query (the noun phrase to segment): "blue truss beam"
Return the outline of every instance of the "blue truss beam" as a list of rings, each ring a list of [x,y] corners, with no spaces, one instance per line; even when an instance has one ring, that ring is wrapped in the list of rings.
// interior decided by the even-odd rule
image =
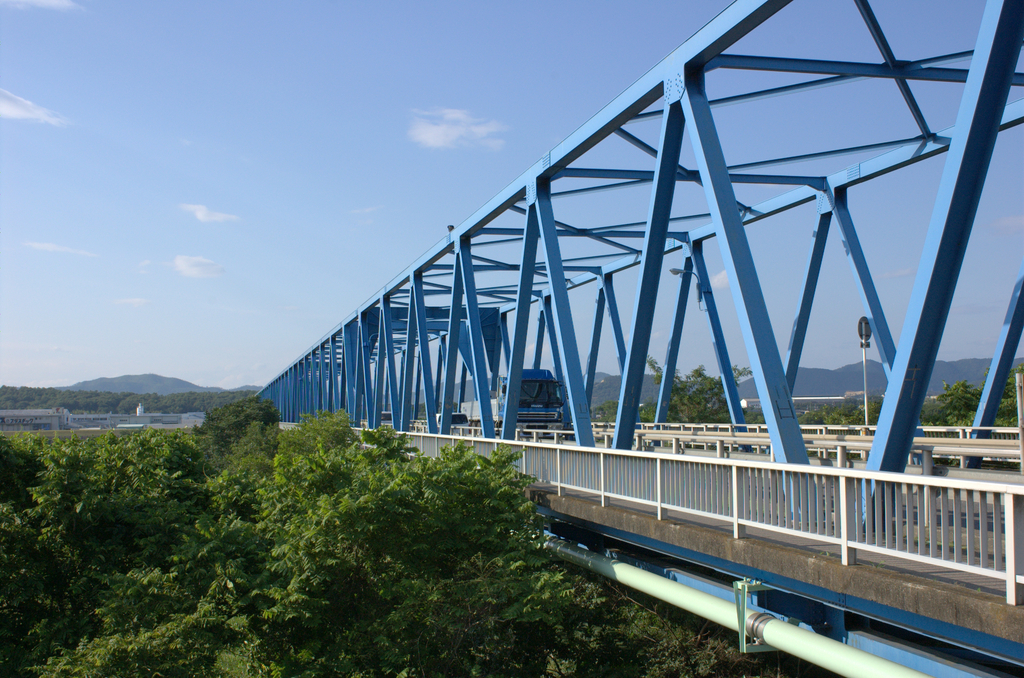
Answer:
[[[639,408],[641,391],[650,345],[650,337],[665,250],[669,220],[675,188],[675,181],[684,129],[683,109],[677,100],[666,106],[662,121],[659,149],[642,255],[629,342],[622,377],[613,446],[618,449],[630,449],[633,443],[635,422]]]
[[[559,357],[564,373],[567,399],[578,444],[593,448],[594,442],[589,407],[586,399],[578,348],[557,236],[555,232],[555,221],[551,204],[549,182],[538,179],[535,187],[536,195],[536,209],[541,243],[545,253],[545,265],[549,280],[553,315],[550,319],[553,339],[557,340]]]
[[[515,317],[510,344],[506,339],[507,368],[506,395],[502,423],[501,437],[506,440],[514,440],[516,428],[523,367],[528,333],[529,315],[533,295],[534,272],[536,265],[537,248],[540,235],[538,217],[535,204],[531,204],[527,212],[521,251]],[[508,332],[506,327],[503,336],[507,337]]]
[[[1021,290],[1024,286],[1024,261],[1022,261],[999,336],[973,424],[974,427],[989,427],[994,425],[1006,383],[1024,327],[1024,295]],[[988,438],[990,431],[976,431],[972,437]],[[978,463],[973,466],[980,466],[980,459],[972,457],[970,461],[977,459]]]
[[[655,423],[666,423],[676,371],[681,337],[689,295],[689,285],[693,272],[693,261],[688,255],[685,259],[683,269],[672,271],[678,274],[679,278],[676,294],[676,298],[668,347],[663,366],[662,379],[659,390],[655,416]]]
[[[880,415],[874,443],[866,463],[869,470],[902,472],[905,468],[915,428],[926,393],[977,209],[1024,34],[1024,4],[1016,0],[990,0],[986,5],[968,77],[964,90],[918,272],[900,339],[893,370]]]
[[[800,299],[792,329],[786,361],[786,372],[787,382],[791,392],[794,390],[811,310],[818,280],[832,215],[830,210],[819,215],[817,226],[812,234],[812,243],[804,275]]]
[[[840,188],[829,192],[829,196],[833,203],[833,212],[842,235],[844,247],[856,281],[859,293],[872,329],[872,334],[879,352],[886,378],[890,380],[892,367],[895,356],[895,345],[862,248],[848,208],[846,189]]]
[[[775,459],[782,462],[808,464],[806,449],[793,406],[792,397],[785,374],[741,218],[735,207],[736,201],[710,107],[704,94],[703,72],[690,72],[686,77],[683,102],[691,129],[690,137],[701,174],[706,197],[717,228],[717,236],[740,321],[740,326],[751,362],[751,367],[771,440]]]
[[[698,303],[703,302],[708,325],[720,372],[731,421],[735,424],[744,424],[745,420],[738,393],[733,370],[720,320],[703,253],[703,242],[693,243],[692,256],[699,291]]]

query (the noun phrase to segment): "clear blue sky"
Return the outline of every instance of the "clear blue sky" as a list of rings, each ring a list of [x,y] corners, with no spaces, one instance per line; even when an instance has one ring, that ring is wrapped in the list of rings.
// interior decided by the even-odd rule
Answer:
[[[262,385],[445,234],[445,224],[459,223],[728,4],[721,0],[614,2],[260,2],[254,1],[0,0],[0,384],[56,387],[98,377],[153,372],[211,386]],[[1024,135],[1019,127],[1004,134],[994,161],[940,358],[989,357],[1024,250]],[[851,190],[851,206],[894,334],[898,338],[943,158],[905,170],[885,187]],[[724,108],[719,115],[730,163],[770,153],[802,153],[814,137],[856,144],[876,131],[857,110],[900,102],[894,84],[835,94],[830,107],[815,113],[794,101],[754,109]],[[796,1],[733,52],[880,60],[851,2]],[[803,365],[832,368],[860,360],[855,321],[863,313],[836,233],[832,235]],[[814,206],[750,231],[775,330],[785,348],[814,218]],[[888,3],[875,8],[899,59],[972,48],[983,2],[944,0],[927,16],[901,14]],[[935,129],[955,120],[958,85],[913,85]],[[690,324],[681,369],[714,362],[702,321]],[[745,361],[731,309],[723,308],[734,363]],[[894,104],[892,135],[914,134],[912,119]],[[633,292],[625,279],[620,294],[627,324]],[[603,352],[601,370],[617,372],[610,351]]]

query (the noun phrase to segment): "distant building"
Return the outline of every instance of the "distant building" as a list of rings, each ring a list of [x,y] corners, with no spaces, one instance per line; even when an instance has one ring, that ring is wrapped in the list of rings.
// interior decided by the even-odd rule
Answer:
[[[20,432],[64,430],[70,428],[70,419],[72,415],[64,408],[54,408],[50,409],[22,410],[0,410],[0,431]]]
[[[13,432],[50,431],[84,429],[147,428],[167,429],[186,428],[202,425],[205,420],[205,413],[199,412],[180,414],[145,413],[141,403],[134,414],[93,414],[75,415],[62,408],[31,410],[0,410],[0,431]]]

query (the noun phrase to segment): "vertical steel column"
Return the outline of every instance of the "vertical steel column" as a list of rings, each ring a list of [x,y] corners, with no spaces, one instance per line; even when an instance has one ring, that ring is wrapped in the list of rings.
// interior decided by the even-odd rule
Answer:
[[[865,311],[870,323],[886,378],[890,378],[895,355],[895,346],[862,249],[848,208],[846,188],[833,189],[826,187],[827,193],[833,203],[833,211],[842,236],[844,247],[855,278]]]
[[[903,472],[933,368],[987,173],[1000,122],[1024,35],[1024,4],[1017,0],[989,0],[985,9],[962,98],[919,268],[901,335],[893,371],[883,403],[873,447],[867,461],[867,470]]]
[[[399,382],[396,377],[396,370],[394,362],[394,356],[396,352],[396,346],[394,336],[393,315],[390,297],[385,296],[382,301],[382,313],[384,317],[384,339],[383,344],[386,363],[386,371],[389,389],[388,394],[389,406],[391,413],[392,427],[398,414],[394,411],[400,401]],[[380,347],[377,354],[380,356]],[[378,342],[379,347],[382,342]]]
[[[358,391],[358,317],[349,322],[343,329],[344,345],[343,350],[344,370],[346,382],[345,410],[348,414],[353,425],[358,425],[357,413]]]
[[[370,419],[370,427],[376,429],[381,425],[381,414],[384,408],[385,392],[385,383],[386,377],[384,355],[384,320],[383,297],[380,301],[381,307],[378,317],[377,330],[377,343],[376,360],[374,372],[374,387],[372,401],[373,405]]]
[[[438,345],[436,374],[435,383],[432,384],[435,394],[435,401],[439,408],[442,401],[442,385],[445,372],[447,349],[447,334],[438,336]],[[435,414],[439,414],[438,410]]]
[[[620,374],[625,371],[626,351],[625,342],[621,322],[621,316],[619,312],[612,274],[607,273],[602,276],[601,285],[605,292],[607,314],[611,324]]]
[[[330,346],[329,351],[330,359],[328,404],[328,408],[332,413],[337,411],[338,407],[338,371],[337,336],[333,333],[330,338]]]
[[[539,177],[536,181],[536,203],[541,245],[545,252],[545,262],[552,300],[553,315],[550,319],[553,338],[557,338],[558,348],[566,379],[566,387],[577,443],[582,446],[594,447],[593,434],[588,403],[585,399],[580,358],[567,291],[566,283],[551,202],[549,179]]]
[[[545,336],[546,317],[542,306],[538,313],[538,324],[535,344],[535,348],[533,362],[533,369],[540,369],[542,360],[543,351]]]
[[[413,276],[412,284],[417,326],[418,348],[420,368],[417,374],[417,380],[422,376],[425,387],[425,407],[428,432],[434,434],[438,433],[438,427],[436,417],[436,404],[433,388],[433,378],[431,372],[429,345],[429,336],[424,299],[422,272],[416,272]],[[418,410],[419,386],[417,383],[417,392],[415,396]]]
[[[461,269],[465,266],[467,262],[463,261],[461,248],[457,248],[451,286],[451,296],[449,306],[449,320],[447,338],[443,353],[445,354],[444,375],[442,381],[442,392],[440,418],[440,434],[445,435],[450,435],[451,417],[454,402],[454,393],[458,360],[459,339],[462,322],[464,287],[464,282]],[[472,267],[472,261],[467,263]]]
[[[999,408],[1006,383],[1024,327],[1024,296],[1021,291],[1024,284],[1024,261],[1022,261],[989,369],[973,425],[975,427],[988,427],[993,425]],[[990,438],[989,431],[977,431],[971,436],[977,438]],[[969,461],[969,467],[980,467],[980,458],[972,457]]]
[[[691,129],[690,136],[729,280],[756,386],[763,405],[763,410],[776,460],[784,462],[808,464],[806,449],[796,416],[790,391],[760,285],[711,111],[704,89],[704,75],[702,69],[686,73],[683,102]]]
[[[786,361],[786,377],[791,393],[794,389],[811,310],[818,280],[831,220],[831,211],[827,211],[819,215],[817,226],[812,235],[812,243],[804,276],[800,300],[792,328]]]
[[[531,305],[533,297],[533,290],[539,229],[535,187],[530,186],[527,192],[528,207],[523,235],[515,310],[515,318],[510,347],[506,349],[507,353],[506,365],[507,369],[506,394],[502,423],[501,437],[506,440],[514,440],[517,422],[519,402]]]
[[[415,311],[415,301],[410,294],[410,299],[406,335],[406,344],[402,370],[399,426],[399,430],[406,432],[411,430],[411,422],[415,417],[415,407],[412,402],[413,395],[412,390],[413,371],[419,376],[415,361],[416,352],[417,324],[417,315]],[[415,397],[418,402],[418,382]]]
[[[553,331],[549,333],[549,341],[551,348],[553,366],[556,380],[564,384],[566,383],[564,370],[560,357],[560,351],[557,333]],[[550,295],[544,295],[542,302],[542,306],[545,317],[553,317],[552,304]],[[569,410],[568,399],[564,399],[562,407],[562,418],[563,422],[571,420],[571,413]],[[589,398],[587,402],[589,409]]]
[[[677,366],[678,354],[689,295],[689,284],[693,271],[693,261],[688,255],[685,260],[683,269],[679,273],[679,280],[669,342],[666,357],[663,365],[662,380],[659,389],[655,418],[655,423],[666,423]],[[684,246],[684,251],[688,250],[688,246]]]
[[[595,310],[590,347],[588,355],[585,379],[586,403],[592,408],[594,382],[596,375],[596,366],[598,358],[605,307],[605,293],[603,287],[598,286],[595,302]]]
[[[709,328],[716,356],[731,420],[735,424],[745,424],[745,419],[737,389],[734,375],[719,316],[703,254],[703,240],[692,244],[692,255],[699,287],[699,300],[703,300]]]
[[[616,449],[630,449],[633,443],[635,423],[638,419],[641,392],[650,344],[650,339],[677,173],[685,122],[679,99],[666,96],[657,158],[642,254],[629,342],[622,378],[613,445]]]
[[[487,438],[494,438],[494,419],[491,407],[486,351],[483,336],[481,314],[478,304],[477,291],[469,237],[463,236],[459,241],[458,261],[461,269],[462,285],[465,295],[468,337],[471,354],[472,372],[475,394],[479,407],[483,435]]]

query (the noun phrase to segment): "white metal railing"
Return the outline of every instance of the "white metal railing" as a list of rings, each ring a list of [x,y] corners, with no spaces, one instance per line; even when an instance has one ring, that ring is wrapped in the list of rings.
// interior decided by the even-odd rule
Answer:
[[[442,447],[462,441],[485,457],[501,443],[521,451],[520,471],[555,487],[560,496],[565,489],[593,496],[604,506],[613,498],[653,507],[660,521],[669,510],[732,524],[734,538],[744,537],[749,526],[837,547],[843,564],[856,564],[858,552],[879,554],[1004,581],[1009,605],[1024,604],[1024,485],[877,472],[824,466],[791,466],[762,461],[644,451],[605,449],[529,441],[504,441],[480,438],[410,433],[411,442],[427,456],[437,456]]]
[[[1016,428],[927,427],[921,431],[926,435],[913,438],[908,464],[922,467],[925,476],[933,473],[934,459],[938,457],[959,459],[960,466],[965,467],[970,457],[1016,462],[1024,474],[1024,449],[1021,445]],[[671,450],[678,454],[694,449],[716,451],[719,456],[737,451],[771,454],[771,444],[765,425],[747,425],[748,431],[742,431],[743,425],[727,424],[678,424],[639,424],[634,433],[633,449]],[[855,456],[865,459],[873,443],[874,427],[838,425],[801,426],[808,451],[822,458],[834,457],[842,467]],[[573,431],[555,431],[540,429],[516,429],[516,440],[537,442],[552,441],[556,444],[573,441],[575,437]],[[598,447],[610,447],[614,429],[611,424],[596,423],[594,427],[594,437]],[[461,425],[452,427],[452,432],[462,437],[483,437],[480,426]],[[992,438],[973,438],[972,433],[983,430],[991,434]],[[414,422],[413,432],[426,432],[424,427]]]

